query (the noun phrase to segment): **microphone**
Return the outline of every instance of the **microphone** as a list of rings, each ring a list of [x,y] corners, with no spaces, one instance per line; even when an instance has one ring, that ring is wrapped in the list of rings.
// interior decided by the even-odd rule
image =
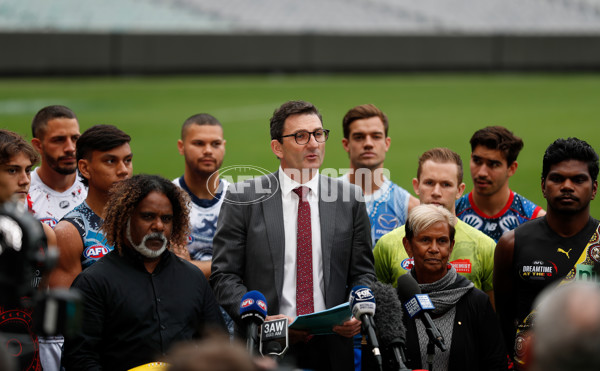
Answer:
[[[418,316],[422,321],[425,326],[429,341],[439,348],[443,352],[447,350],[443,337],[427,311],[434,309],[433,305],[427,294],[422,294],[419,285],[409,273],[408,273],[399,277],[397,284],[397,289],[398,295],[406,310],[411,318]]]
[[[382,359],[376,334],[373,320],[373,316],[375,312],[376,304],[372,291],[368,287],[359,285],[352,288],[349,299],[349,303],[352,310],[352,313],[355,318],[361,318],[363,332],[366,332],[368,344],[372,349],[373,354],[378,365],[379,370],[382,370]]]
[[[264,322],[261,327],[260,340],[260,353],[264,356],[270,356],[274,358],[283,356],[288,348],[288,318],[282,318]]]
[[[266,300],[263,294],[258,291],[254,290],[246,293],[243,297],[240,304],[240,317],[246,328],[247,348],[248,352],[252,355],[254,355],[257,342],[258,332],[258,328],[265,320],[267,313],[267,307]]]
[[[393,354],[393,358],[386,363],[390,370],[408,371],[409,370],[404,363],[406,359],[404,353],[404,347],[406,339],[406,330],[402,321],[402,307],[397,295],[396,291],[391,285],[382,283],[378,281],[372,285],[372,289],[378,308],[374,316],[375,325],[378,331],[382,346],[386,350],[385,355],[389,355],[388,351]]]

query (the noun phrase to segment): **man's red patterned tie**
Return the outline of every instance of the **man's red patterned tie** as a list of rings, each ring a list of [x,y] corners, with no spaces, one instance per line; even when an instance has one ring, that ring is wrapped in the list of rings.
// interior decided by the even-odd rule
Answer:
[[[297,315],[309,314],[314,312],[313,287],[312,260],[312,244],[311,217],[310,206],[307,200],[307,196],[309,191],[308,187],[303,186],[292,190],[299,196],[297,228],[297,254],[296,259],[297,269],[296,292],[296,297]]]

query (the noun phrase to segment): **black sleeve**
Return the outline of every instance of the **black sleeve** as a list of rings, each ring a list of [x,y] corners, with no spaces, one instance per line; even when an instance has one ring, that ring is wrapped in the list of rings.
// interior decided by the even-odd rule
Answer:
[[[72,338],[65,338],[62,362],[66,369],[71,370],[102,370],[100,356],[98,351],[102,337],[104,318],[104,304],[101,298],[97,296],[93,286],[85,274],[79,274],[74,281],[70,288],[80,290],[83,300],[82,327]]]
[[[479,370],[507,370],[508,364],[507,354],[500,325],[498,319],[486,294],[482,292],[479,292],[476,312],[478,316],[476,327],[477,331],[476,336],[476,344],[478,344],[479,351],[478,357],[480,361]]]

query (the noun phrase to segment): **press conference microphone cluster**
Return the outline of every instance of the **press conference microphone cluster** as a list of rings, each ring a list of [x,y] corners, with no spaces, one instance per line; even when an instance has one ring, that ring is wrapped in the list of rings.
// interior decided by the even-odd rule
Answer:
[[[383,351],[384,370],[388,370],[409,371],[405,364],[406,359],[404,353],[404,347],[406,339],[406,330],[402,321],[402,307],[397,295],[396,291],[391,285],[382,283],[378,281],[372,285],[372,289],[377,305],[377,310],[374,316],[375,325],[378,331],[379,337]]]
[[[407,312],[411,318],[419,317],[424,325],[430,342],[439,348],[443,352],[447,350],[443,337],[439,330],[429,315],[428,311],[434,309],[433,305],[427,294],[422,294],[421,290],[416,281],[410,274],[405,274],[400,276],[397,282],[397,290],[399,298]]]
[[[263,294],[258,291],[254,290],[246,293],[243,297],[240,304],[240,317],[246,329],[247,347],[248,352],[252,355],[256,354],[257,341],[258,337],[258,330],[263,322],[264,322],[267,315],[267,307],[266,300]]]
[[[382,370],[382,359],[376,334],[373,316],[375,313],[376,306],[375,299],[371,290],[365,286],[355,286],[350,293],[349,302],[354,317],[361,319],[363,332],[366,335],[368,343],[371,348],[379,370]]]

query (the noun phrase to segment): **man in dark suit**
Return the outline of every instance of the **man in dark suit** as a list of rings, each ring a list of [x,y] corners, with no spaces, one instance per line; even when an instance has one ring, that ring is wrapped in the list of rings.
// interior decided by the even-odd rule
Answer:
[[[345,182],[320,175],[319,168],[322,164],[328,131],[323,129],[321,115],[313,104],[302,101],[289,101],[275,111],[271,121],[271,149],[280,160],[279,171],[230,188],[223,205],[213,243],[214,253],[210,281],[218,301],[240,326],[239,306],[242,298],[248,290],[257,290],[264,294],[267,300],[269,319],[286,316],[290,321],[298,315],[321,311],[347,301],[349,292],[355,285],[369,285],[375,280],[369,222],[359,188]],[[291,353],[302,368],[348,370],[353,369],[352,336],[360,332],[360,321],[354,318],[332,329],[335,334],[310,337],[308,333],[290,330]]]

